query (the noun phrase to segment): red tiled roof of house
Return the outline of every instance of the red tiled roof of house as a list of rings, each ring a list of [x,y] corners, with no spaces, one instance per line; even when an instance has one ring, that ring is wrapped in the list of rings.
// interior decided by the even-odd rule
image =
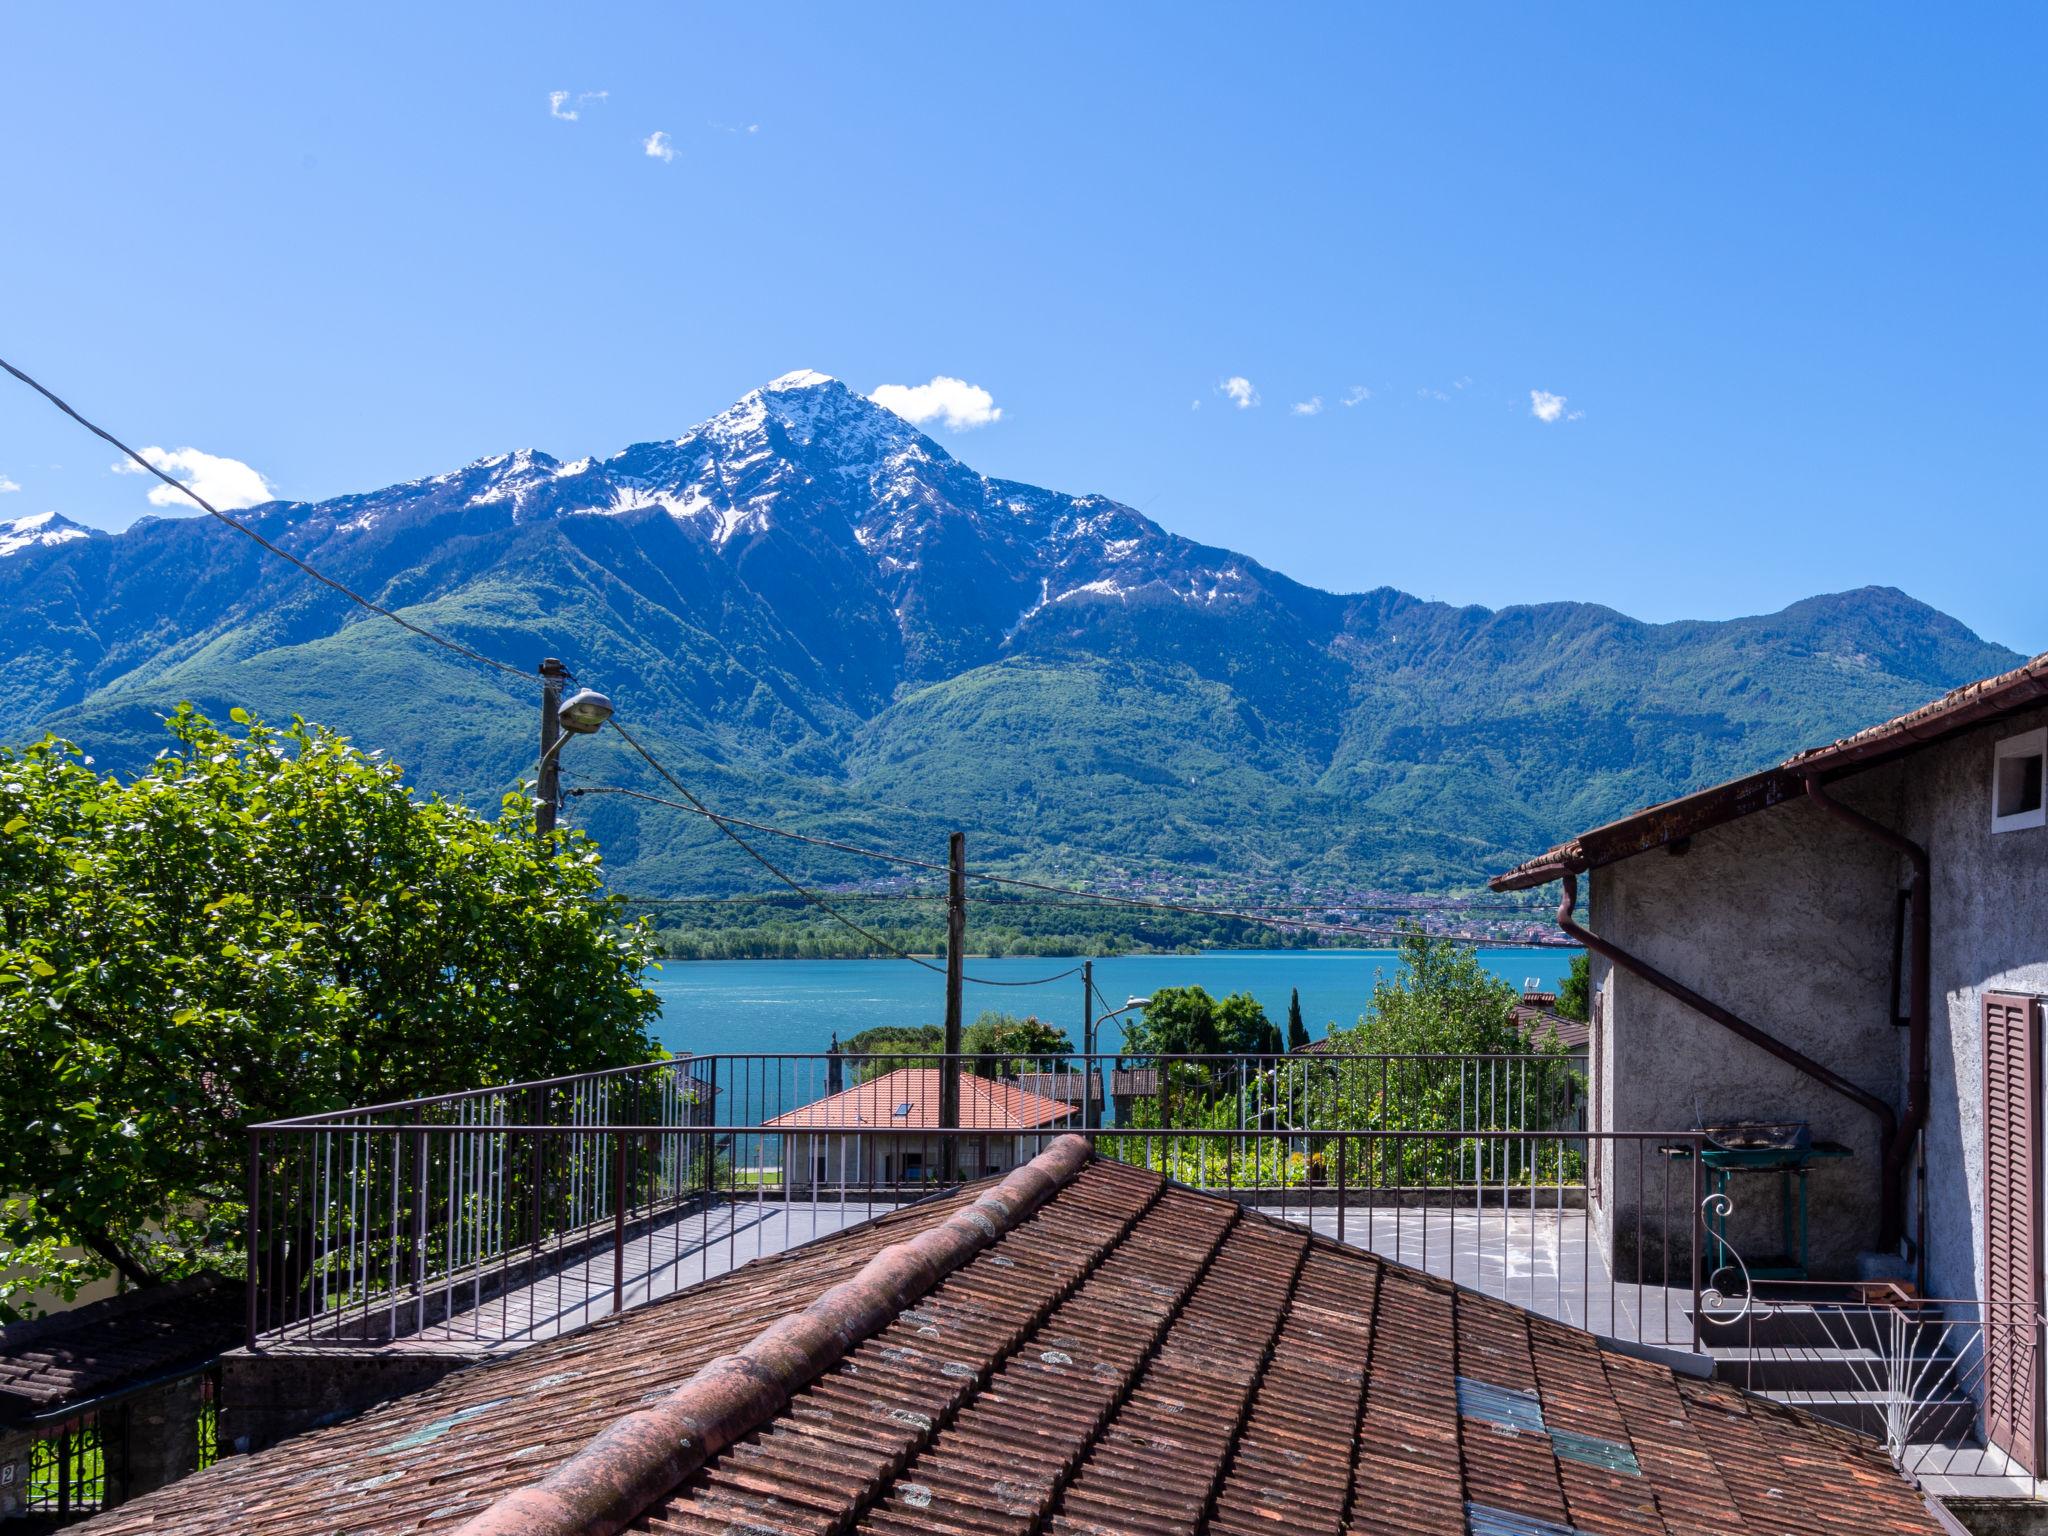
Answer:
[[[936,1068],[900,1068],[765,1121],[768,1129],[844,1128],[925,1130],[939,1128],[942,1073]],[[1011,1081],[978,1077],[963,1071],[960,1078],[960,1122],[963,1127],[982,1129],[1034,1130],[1058,1124],[1074,1115],[1074,1105],[1022,1089]]]
[[[216,1468],[86,1524],[84,1532],[350,1532],[360,1536],[460,1529],[468,1536],[551,1536],[625,1529],[676,1536],[747,1532],[1092,1536],[1126,1533],[1462,1536],[1475,1525],[1563,1535],[1935,1536],[1942,1528],[1873,1441],[1759,1398],[1599,1346],[1594,1337],[1119,1163],[1087,1160],[1085,1143],[1068,1136],[971,1208],[973,1190],[862,1233],[832,1237],[510,1360],[477,1367],[361,1419]],[[745,1338],[740,1357],[699,1367]],[[1057,1188],[1040,1204],[1030,1178]]]
[[[1586,1049],[1590,1041],[1590,1026],[1588,1022],[1570,1018],[1550,1008],[1524,1003],[1513,1007],[1510,1014],[1511,1020],[1532,1046],[1541,1047],[1553,1038],[1567,1051]]]
[[[197,1369],[242,1340],[241,1287],[208,1275],[166,1286],[136,1290],[42,1318],[0,1327],[0,1426],[43,1417],[186,1367]]]
[[[1015,1080],[1018,1087],[1024,1091],[1078,1106],[1084,1092],[1098,1105],[1102,1096],[1102,1082],[1100,1073],[1094,1070],[1064,1069],[1055,1071],[1021,1071]]]

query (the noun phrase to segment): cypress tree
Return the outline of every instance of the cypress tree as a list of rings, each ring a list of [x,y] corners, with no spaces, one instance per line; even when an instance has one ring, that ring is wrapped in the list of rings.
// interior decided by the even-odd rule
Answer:
[[[1287,1042],[1289,1051],[1298,1051],[1311,1042],[1304,1023],[1299,998],[1298,988],[1292,990],[1289,1008]]]

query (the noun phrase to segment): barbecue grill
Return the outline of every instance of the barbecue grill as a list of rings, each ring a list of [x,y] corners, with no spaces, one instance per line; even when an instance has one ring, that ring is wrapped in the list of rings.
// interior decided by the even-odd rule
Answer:
[[[1808,1206],[1807,1175],[1811,1162],[1849,1157],[1850,1149],[1837,1143],[1813,1140],[1807,1121],[1734,1120],[1718,1124],[1702,1124],[1700,1157],[1710,1197],[1705,1216],[1710,1268],[1716,1275],[1739,1264],[1727,1234],[1728,1214],[1734,1203],[1728,1189],[1735,1174],[1779,1174],[1781,1252],[1748,1264],[1745,1272],[1753,1279],[1805,1279],[1808,1275]],[[1691,1158],[1691,1146],[1677,1145],[1661,1149],[1678,1160]]]

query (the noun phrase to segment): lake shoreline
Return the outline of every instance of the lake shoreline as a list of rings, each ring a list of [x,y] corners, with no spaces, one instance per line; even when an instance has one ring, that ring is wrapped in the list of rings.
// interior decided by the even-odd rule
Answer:
[[[866,1028],[940,1022],[945,1014],[945,984],[935,955],[922,966],[895,957],[852,959],[806,957],[663,961],[645,982],[662,1002],[655,1037],[666,1049],[702,1055],[825,1051],[834,1037],[844,1040]],[[1398,950],[1331,947],[1292,949],[1226,949],[1108,956],[980,956],[969,959],[966,1015],[970,1022],[987,1009],[1034,1016],[1068,1031],[1078,1044],[1088,1012],[1074,967],[1092,957],[1098,1015],[1163,986],[1201,985],[1217,996],[1249,990],[1275,1021],[1285,1021],[1290,998],[1298,992],[1310,1035],[1320,1038],[1333,1026],[1350,1027],[1366,1010],[1375,980],[1398,970]],[[1518,989],[1531,983],[1555,991],[1575,949],[1487,946],[1477,951],[1486,967]],[[1098,1049],[1114,1053],[1122,1044],[1121,1025],[1112,1021],[1102,1028]]]

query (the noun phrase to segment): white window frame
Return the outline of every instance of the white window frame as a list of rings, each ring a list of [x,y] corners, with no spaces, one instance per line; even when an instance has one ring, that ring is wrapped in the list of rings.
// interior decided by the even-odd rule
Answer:
[[[2048,727],[2042,727],[2004,739],[1996,744],[1991,779],[1991,829],[1994,834],[2048,826]],[[2042,757],[2044,790],[2041,803],[2032,809],[2004,816],[1998,813],[1998,785],[2002,765],[2010,758]]]

